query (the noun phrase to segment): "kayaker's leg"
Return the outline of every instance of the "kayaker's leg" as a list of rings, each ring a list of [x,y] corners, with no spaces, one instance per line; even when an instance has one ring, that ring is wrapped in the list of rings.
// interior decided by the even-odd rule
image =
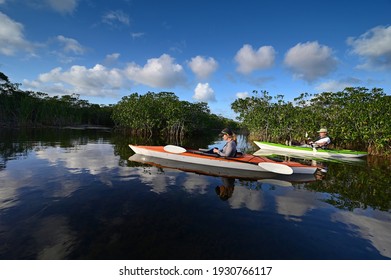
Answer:
[[[207,149],[199,148],[199,152],[200,151],[203,153],[209,154],[213,154],[213,149],[215,148]]]

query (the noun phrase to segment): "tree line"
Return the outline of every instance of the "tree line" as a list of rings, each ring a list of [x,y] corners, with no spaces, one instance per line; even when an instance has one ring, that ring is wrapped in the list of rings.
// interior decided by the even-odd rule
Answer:
[[[149,93],[143,94],[133,93],[124,97],[116,105],[97,105],[81,99],[78,94],[51,97],[45,93],[19,90],[20,84],[11,83],[6,75],[0,72],[0,126],[42,126],[97,125],[112,126],[135,135],[146,136],[161,135],[174,139],[196,134],[202,134],[206,131],[228,127],[236,130],[240,127],[248,130],[254,139],[281,143],[305,140],[307,133],[315,139],[317,130],[321,127],[328,127],[334,147],[366,150],[371,154],[391,154],[391,96],[385,94],[382,89],[376,88],[370,90],[360,87],[355,88],[351,87],[338,92],[325,92],[318,94],[303,93],[292,101],[285,101],[283,95],[272,96],[266,91],[253,91],[253,96],[243,99],[237,99],[231,104],[231,108],[238,116],[239,123],[212,113],[205,102],[193,103],[181,100],[172,92]]]
[[[28,91],[24,91],[19,88],[20,84],[12,83],[4,73],[0,72],[0,126],[26,126],[30,127],[45,126],[52,126],[59,127],[81,125],[101,125],[115,127],[120,130],[143,136],[161,135],[177,139],[197,133],[201,133],[211,129],[221,129],[227,126],[237,128],[237,122],[211,113],[206,102],[193,103],[182,101],[172,92],[162,92],[158,93],[150,92],[142,95],[134,93],[124,97],[115,105],[103,105],[91,104],[76,94],[50,97],[47,93]]]
[[[321,127],[328,128],[334,147],[352,149],[367,150],[369,154],[391,154],[391,96],[384,94],[383,89],[375,88],[371,90],[361,87],[350,87],[338,92],[325,92],[318,94],[303,93],[292,101],[285,101],[283,95],[271,96],[267,91],[253,92],[253,96],[242,99],[236,99],[231,105],[232,110],[238,114],[238,118],[249,130],[252,137],[261,140],[281,143],[305,140],[307,133],[315,139],[317,130]]]
[[[76,94],[50,97],[48,94],[42,92],[24,91],[19,88],[20,84],[10,82],[8,77],[4,73],[0,72],[0,125],[7,126],[28,126],[32,127],[43,126],[55,126],[59,127],[73,125],[79,125],[83,124],[112,126],[113,122],[111,118],[112,110],[112,106],[92,104],[85,100],[80,99],[79,95]]]

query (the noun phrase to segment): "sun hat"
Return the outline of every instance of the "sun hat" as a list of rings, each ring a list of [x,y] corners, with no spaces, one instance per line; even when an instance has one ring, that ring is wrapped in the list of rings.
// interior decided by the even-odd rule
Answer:
[[[233,134],[232,130],[228,128],[225,128],[221,131],[220,136],[221,136],[225,134],[228,134],[226,135],[232,136]]]
[[[322,128],[317,132],[320,133],[328,133],[328,130],[326,128]]]

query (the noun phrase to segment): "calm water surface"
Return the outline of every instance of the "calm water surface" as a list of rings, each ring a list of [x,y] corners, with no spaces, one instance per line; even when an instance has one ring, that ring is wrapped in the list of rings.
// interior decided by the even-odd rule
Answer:
[[[391,193],[390,162],[383,159],[369,158],[359,164],[327,163],[328,172],[325,176],[291,180],[244,180],[202,175],[168,168],[159,168],[127,160],[133,154],[126,144],[159,144],[105,132],[91,131],[53,130],[19,131],[0,129],[0,259],[305,259],[391,259]],[[205,137],[197,142],[183,144],[201,147],[221,144]],[[242,137],[241,146],[252,147]]]

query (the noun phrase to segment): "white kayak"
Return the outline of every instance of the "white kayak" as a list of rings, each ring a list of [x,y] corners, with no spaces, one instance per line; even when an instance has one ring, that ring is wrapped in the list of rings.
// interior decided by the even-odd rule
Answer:
[[[282,174],[286,175],[297,174],[313,174],[317,171],[317,167],[310,166],[298,163],[299,162],[279,162],[263,157],[245,154],[235,157],[218,157],[217,155],[204,153],[198,150],[187,150],[181,147],[171,145],[163,146],[143,146],[129,145],[130,148],[137,154],[167,159],[176,161],[196,164],[213,167],[218,167],[235,170],[235,172],[246,171],[253,171],[269,177],[273,174]]]

